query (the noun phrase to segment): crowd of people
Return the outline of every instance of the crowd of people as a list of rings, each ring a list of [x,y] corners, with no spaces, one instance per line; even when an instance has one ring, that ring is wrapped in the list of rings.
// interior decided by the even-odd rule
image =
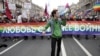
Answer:
[[[34,22],[46,22],[48,19],[44,16],[42,17],[38,16],[34,16],[27,18],[23,17],[21,13],[19,11],[19,14],[18,12],[16,16],[13,16],[13,19],[8,19],[6,15],[4,14],[6,13],[0,13],[0,23],[21,23]],[[71,18],[71,17],[66,20],[68,21],[85,21],[83,20],[88,21],[99,21],[99,18],[95,15],[93,15],[93,16],[81,18],[82,17]]]
[[[0,24],[4,23],[2,24],[9,23],[27,23],[40,22],[45,22],[46,20],[46,18],[44,17],[38,17],[38,18],[34,16],[29,18],[30,19],[22,17],[22,14],[20,13],[16,13],[18,14],[14,17],[12,18],[14,19],[11,19],[7,18],[6,14],[4,13],[0,13]],[[20,38],[19,36],[9,37],[11,36],[3,37],[0,36],[0,39],[4,42],[8,41],[9,40],[16,41],[21,39],[23,37]],[[7,47],[7,45],[5,44],[0,43],[0,48],[3,47]],[[23,36],[24,39],[27,40],[29,36]],[[33,40],[34,38],[35,40],[36,36],[31,36]],[[41,36],[41,39],[43,39],[43,36]]]
[[[46,18],[44,17],[39,17],[38,15],[38,18],[34,16],[29,18],[22,17],[22,14],[20,13],[17,14],[17,16],[14,16],[13,19],[8,19],[6,15],[4,14],[6,13],[1,13],[0,16],[0,23],[21,23],[34,22],[42,22],[46,21]]]
[[[35,16],[29,18],[29,19],[22,17],[22,14],[20,13],[16,13],[18,14],[14,17],[12,18],[14,19],[8,19],[6,15],[4,14],[6,13],[0,13],[0,23],[23,23],[36,22],[45,22],[49,20],[45,17],[41,17],[37,16],[39,17]],[[85,21],[83,20],[88,21],[98,21],[100,20],[96,17],[98,16],[90,16],[92,17],[83,18],[85,19],[81,18],[68,18],[67,21]],[[17,36],[13,37],[14,38],[7,36],[9,37],[0,37],[2,39],[3,39],[4,42],[10,39],[12,39],[14,41],[18,40],[20,37]],[[25,36],[23,37],[26,41],[27,40],[29,36]],[[32,39],[36,39],[36,36],[32,36]],[[78,39],[80,39],[80,35],[77,35]],[[89,35],[86,35],[86,39],[89,39],[88,36]],[[93,34],[94,38],[95,40],[96,38],[95,34],[94,36]],[[43,36],[39,36],[41,37],[42,40],[43,38]],[[50,37],[47,38],[50,39]],[[72,35],[72,34],[71,33],[71,35]],[[65,36],[65,35],[64,34],[64,36]]]

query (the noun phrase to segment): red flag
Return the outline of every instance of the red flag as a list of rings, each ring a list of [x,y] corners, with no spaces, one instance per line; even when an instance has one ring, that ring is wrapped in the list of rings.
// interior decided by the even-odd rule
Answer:
[[[66,8],[70,8],[69,4],[67,3],[65,7]]]
[[[8,6],[7,0],[6,0],[5,5],[6,9],[5,13],[8,18],[11,19],[13,18],[11,14],[11,12]]]
[[[49,16],[47,6],[48,5],[45,5],[44,16],[47,16],[48,19]]]

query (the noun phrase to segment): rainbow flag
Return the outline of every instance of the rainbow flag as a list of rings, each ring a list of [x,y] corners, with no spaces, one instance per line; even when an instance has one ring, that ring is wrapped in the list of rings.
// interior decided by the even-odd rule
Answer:
[[[97,1],[93,7],[94,10],[96,11],[100,11],[100,1],[98,1],[98,3]]]
[[[44,28],[47,23],[45,22],[41,22],[39,23],[26,23],[16,24],[18,23],[12,24],[14,23],[6,24],[0,23],[0,37],[3,36],[43,36],[42,33]],[[66,34],[64,35],[68,34],[79,35],[77,34],[82,35],[100,35],[100,22],[98,21],[67,21],[66,26],[62,26],[61,29],[62,27],[62,33],[63,35]],[[44,36],[50,36],[51,34],[51,30],[49,27],[46,32],[46,35]]]

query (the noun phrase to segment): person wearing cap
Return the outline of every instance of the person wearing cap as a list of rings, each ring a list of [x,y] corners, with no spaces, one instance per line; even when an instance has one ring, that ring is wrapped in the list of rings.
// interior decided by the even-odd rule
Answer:
[[[66,24],[66,20],[64,16],[62,15],[61,14],[61,18],[60,20],[58,10],[53,10],[51,14],[51,18],[48,22],[44,30],[43,31],[43,35],[45,35],[45,32],[48,28],[49,26],[51,29],[51,56],[55,56],[55,55],[56,43],[57,45],[57,56],[60,56],[61,47],[62,33],[61,25],[65,26]]]

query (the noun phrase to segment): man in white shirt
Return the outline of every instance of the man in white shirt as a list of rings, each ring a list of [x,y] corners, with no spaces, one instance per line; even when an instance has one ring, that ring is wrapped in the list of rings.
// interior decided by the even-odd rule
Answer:
[[[17,23],[22,23],[22,17],[21,13],[18,14]]]

